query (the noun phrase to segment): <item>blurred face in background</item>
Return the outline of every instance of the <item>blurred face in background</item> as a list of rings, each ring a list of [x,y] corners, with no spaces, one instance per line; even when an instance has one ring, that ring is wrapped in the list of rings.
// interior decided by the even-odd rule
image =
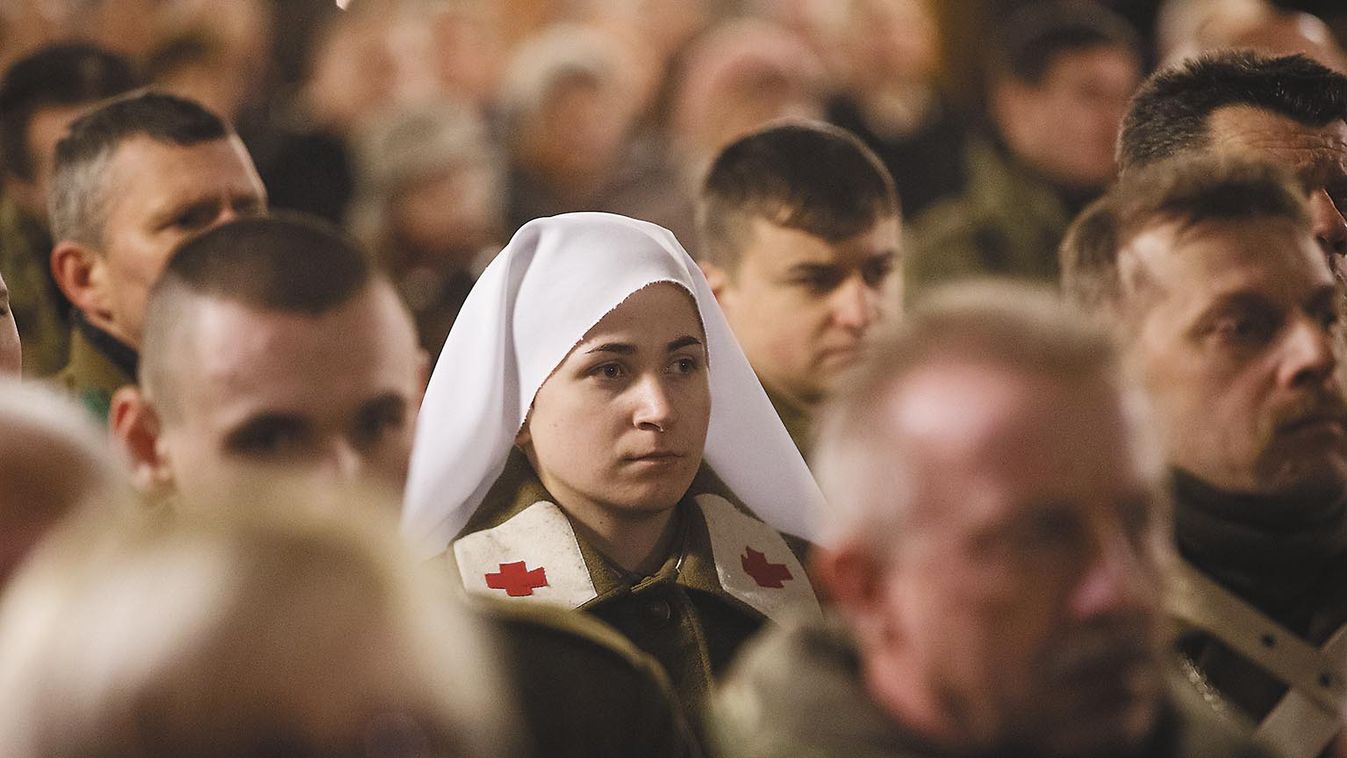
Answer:
[[[904,495],[910,505],[901,536],[865,549],[868,559],[851,559],[870,579],[854,584],[866,590],[841,594],[839,604],[858,632],[867,686],[873,698],[908,727],[954,751],[1000,749],[1031,755],[1092,756],[1138,745],[1153,729],[1161,701],[1159,575],[1166,544],[1160,457],[1144,446],[1134,417],[1114,383],[1101,375],[1067,377],[1029,373],[958,359],[934,362],[909,374],[876,413],[880,442],[869,455],[867,481],[892,481],[893,460],[907,460]],[[875,493],[873,507],[892,507],[893,493]]]
[[[1117,135],[1129,101],[1141,81],[1141,63],[1134,53],[1127,48],[1096,46],[1060,52],[1046,68],[1039,83],[1022,82],[1008,77],[993,87],[992,106],[998,129],[1014,156],[1062,187],[1080,190],[1100,190],[1116,176],[1114,152]]]

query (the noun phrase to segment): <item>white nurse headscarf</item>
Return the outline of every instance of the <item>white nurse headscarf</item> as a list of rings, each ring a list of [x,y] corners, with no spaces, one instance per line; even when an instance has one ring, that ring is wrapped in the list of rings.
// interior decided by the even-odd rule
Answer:
[[[705,329],[712,405],[704,459],[728,487],[755,514],[777,530],[808,539],[814,537],[814,518],[823,504],[821,493],[733,336],[698,266],[668,230],[647,222],[605,213],[571,213],[533,221],[521,227],[509,244],[485,270],[465,302],[444,345],[420,409],[403,514],[403,532],[426,557],[443,551],[468,521],[502,471],[538,389],[588,330],[633,293],[655,282],[675,282],[693,294]]]

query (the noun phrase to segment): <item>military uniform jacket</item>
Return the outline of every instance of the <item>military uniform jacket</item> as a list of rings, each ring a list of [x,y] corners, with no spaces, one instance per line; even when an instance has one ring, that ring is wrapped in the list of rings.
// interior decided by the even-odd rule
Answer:
[[[69,359],[66,366],[52,379],[57,385],[75,397],[95,418],[100,424],[107,424],[112,394],[121,387],[136,382],[138,356],[134,350],[86,321],[77,312],[73,317]]]
[[[582,610],[610,624],[663,666],[688,713],[697,714],[710,686],[742,644],[769,619],[779,619],[793,612],[818,612],[817,601],[796,551],[782,536],[718,493],[726,491],[705,468],[676,512],[681,536],[659,570],[647,577],[622,572],[576,533],[567,516],[540,484],[522,454],[515,452],[492,490],[450,548],[467,592],[517,602],[544,603]]]
[[[702,755],[660,666],[605,624],[559,607],[485,600],[478,605],[505,662],[507,674],[518,699],[524,723],[520,725],[528,755],[540,758],[625,758],[632,755],[653,758],[693,758]]]
[[[1342,727],[1340,715],[1347,698],[1341,668],[1347,656],[1347,515],[1342,504],[1326,504],[1297,522],[1264,527],[1232,514],[1288,514],[1290,507],[1210,490],[1186,475],[1179,473],[1175,512],[1179,546],[1185,560],[1179,563],[1166,600],[1176,634],[1176,660],[1192,688],[1216,711],[1288,758],[1311,758],[1332,753],[1330,746]]]
[[[995,146],[984,140],[971,140],[968,148],[969,184],[963,195],[937,202],[914,220],[908,239],[904,282],[909,295],[915,297],[936,286],[962,278],[994,276],[1007,277],[1048,283],[1055,286],[1059,277],[1058,248],[1073,215],[1057,191],[1015,163]]]
[[[766,633],[747,647],[715,696],[708,719],[714,755],[724,758],[949,758],[950,754],[924,741],[871,701],[863,685],[860,656],[851,637],[837,618],[789,625]],[[1205,710],[1201,703],[1186,699],[1190,694],[1178,688],[1153,736],[1135,755],[1139,758],[1266,758],[1265,754]]]
[[[0,270],[9,290],[11,307],[21,338],[24,375],[34,377],[43,377],[53,375],[64,366],[68,358],[70,337],[69,304],[56,286],[50,272],[50,255],[52,244],[46,225],[24,213],[10,199],[0,198]]]

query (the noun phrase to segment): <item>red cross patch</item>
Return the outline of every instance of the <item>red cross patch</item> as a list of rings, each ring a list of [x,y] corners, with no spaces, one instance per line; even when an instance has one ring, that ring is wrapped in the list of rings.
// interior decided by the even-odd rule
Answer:
[[[536,588],[549,586],[543,566],[532,570],[527,569],[525,560],[508,563],[500,563],[498,572],[485,574],[484,577],[489,588],[503,590],[511,597],[531,596]]]
[[[769,562],[763,553],[746,546],[746,552],[741,558],[743,569],[760,587],[778,589],[784,587],[784,582],[794,578],[785,564]]]

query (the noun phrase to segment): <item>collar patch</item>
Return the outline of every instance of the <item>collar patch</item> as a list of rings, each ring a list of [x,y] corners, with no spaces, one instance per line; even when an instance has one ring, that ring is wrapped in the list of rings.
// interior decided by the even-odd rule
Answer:
[[[557,506],[549,502],[539,500],[499,526],[467,535],[454,542],[453,549],[465,589],[471,593],[525,601],[541,602],[575,608],[594,598],[597,594],[569,521]]]

